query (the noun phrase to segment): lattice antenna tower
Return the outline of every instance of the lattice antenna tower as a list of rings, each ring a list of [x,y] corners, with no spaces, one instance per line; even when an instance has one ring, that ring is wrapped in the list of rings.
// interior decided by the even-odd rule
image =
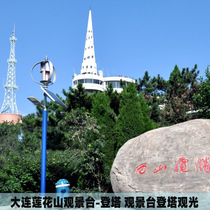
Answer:
[[[17,39],[15,36],[15,27],[14,29],[11,36],[9,40],[10,40],[11,45],[10,46],[10,55],[8,60],[7,61],[8,65],[7,78],[6,83],[4,86],[5,91],[4,100],[3,104],[1,108],[0,113],[14,113],[18,114],[18,111],[16,101],[16,91],[18,87],[17,88],[16,81],[16,68],[15,68],[17,61],[15,58],[15,44],[17,40]]]

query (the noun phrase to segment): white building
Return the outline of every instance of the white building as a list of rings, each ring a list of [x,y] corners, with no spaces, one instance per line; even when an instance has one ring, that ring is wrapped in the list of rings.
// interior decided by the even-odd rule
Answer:
[[[94,41],[93,36],[92,17],[91,12],[91,8],[89,12],[88,24],[87,29],[85,46],[83,60],[81,68],[81,74],[74,74],[72,82],[72,88],[73,86],[74,90],[79,82],[83,83],[83,87],[90,93],[94,91],[105,91],[111,82],[112,83],[114,88],[117,92],[121,92],[123,90],[121,86],[120,85],[120,80],[125,81],[127,86],[130,82],[135,82],[135,80],[121,75],[117,76],[113,76],[105,77],[103,75],[103,71],[99,69],[99,75],[97,72],[97,65],[95,57]]]

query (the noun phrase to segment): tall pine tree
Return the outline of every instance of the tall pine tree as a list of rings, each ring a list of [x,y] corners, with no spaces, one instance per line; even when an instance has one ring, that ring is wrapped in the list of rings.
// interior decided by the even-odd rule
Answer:
[[[130,139],[135,137],[151,129],[155,128],[153,121],[148,117],[150,110],[142,95],[137,96],[137,92],[136,87],[134,83],[130,83],[128,87],[124,88],[123,92],[122,93],[122,98],[120,102],[120,110],[116,125],[115,133],[115,137],[117,141],[116,146],[116,151],[115,149],[116,153],[122,145],[127,141]]]
[[[198,91],[197,77],[199,73],[199,71],[197,71],[197,65],[195,65],[193,69],[189,71],[189,69],[184,67],[182,71],[180,71],[177,65],[175,65],[174,70],[171,72],[170,77],[168,81],[167,92],[165,107],[162,113],[163,124],[167,125],[174,124],[186,121],[190,119],[190,115],[187,114],[187,111],[191,110],[193,106],[193,94],[196,94]]]
[[[97,119],[97,124],[101,126],[100,133],[104,136],[105,142],[104,146],[102,150],[104,154],[103,164],[104,174],[103,174],[106,179],[107,187],[106,185],[107,191],[111,188],[109,176],[112,165],[115,157],[114,148],[115,144],[114,133],[115,121],[116,115],[114,111],[110,108],[110,98],[103,92],[98,92],[93,99],[92,107],[93,105],[93,107],[91,111],[91,115]]]

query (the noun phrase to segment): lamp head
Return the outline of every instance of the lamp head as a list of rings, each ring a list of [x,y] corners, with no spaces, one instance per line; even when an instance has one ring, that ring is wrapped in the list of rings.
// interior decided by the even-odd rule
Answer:
[[[44,84],[46,87],[51,81],[51,80],[53,72],[53,66],[51,62],[49,60],[48,62],[47,56],[44,62],[43,60],[40,64],[40,73],[42,73],[42,80],[40,82]]]
[[[39,62],[34,65],[31,70],[31,76],[32,78],[36,83],[44,85],[46,88],[48,85],[49,84],[53,84],[55,82],[56,78],[56,74],[55,69],[51,61],[49,61],[47,57],[46,57],[44,61]],[[35,66],[37,65],[40,64],[40,72],[42,75],[42,81],[41,79],[40,83],[34,80],[32,74],[32,72]],[[54,73],[54,78],[52,82],[51,80]]]

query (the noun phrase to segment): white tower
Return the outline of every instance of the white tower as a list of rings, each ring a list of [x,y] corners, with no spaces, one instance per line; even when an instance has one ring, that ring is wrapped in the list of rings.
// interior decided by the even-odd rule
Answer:
[[[86,37],[84,53],[83,60],[81,68],[81,73],[77,75],[75,72],[72,81],[72,86],[74,89],[77,88],[78,83],[82,83],[84,88],[91,94],[93,92],[98,91],[102,92],[106,90],[110,83],[112,83],[114,89],[118,92],[122,92],[123,88],[121,87],[120,82],[121,80],[125,81],[127,86],[130,82],[135,82],[135,80],[131,78],[122,76],[123,75],[115,76],[111,76],[107,77],[103,76],[103,71],[99,69],[99,74],[97,74],[97,66],[95,56],[94,41],[93,34],[92,19],[91,8],[89,11],[88,23]]]
[[[89,11],[88,25],[87,28],[86,39],[84,53],[82,65],[81,70],[81,74],[97,74],[97,66],[95,57],[94,42],[93,34],[92,19],[91,8]]]
[[[17,62],[17,61],[15,58],[15,43],[17,40],[17,38],[15,36],[15,31],[13,31],[13,33],[9,39],[11,44],[10,51],[10,56],[8,60],[7,59],[8,65],[7,78],[6,83],[4,87],[5,88],[5,92],[4,101],[0,111],[0,113],[16,113],[17,115],[18,111],[16,101],[16,91],[18,87],[17,88],[16,81],[16,71],[15,66]]]
[[[4,86],[5,92],[4,101],[0,111],[0,123],[7,122],[18,123],[16,122],[22,123],[21,117],[22,119],[22,117],[18,112],[16,101],[16,91],[18,87],[17,88],[16,81],[16,71],[15,66],[17,62],[17,61],[15,58],[15,43],[17,40],[17,38],[15,36],[15,30],[14,30],[9,40],[10,40],[11,45],[10,48],[10,56],[8,60],[7,59],[8,65],[7,78],[6,83]]]

